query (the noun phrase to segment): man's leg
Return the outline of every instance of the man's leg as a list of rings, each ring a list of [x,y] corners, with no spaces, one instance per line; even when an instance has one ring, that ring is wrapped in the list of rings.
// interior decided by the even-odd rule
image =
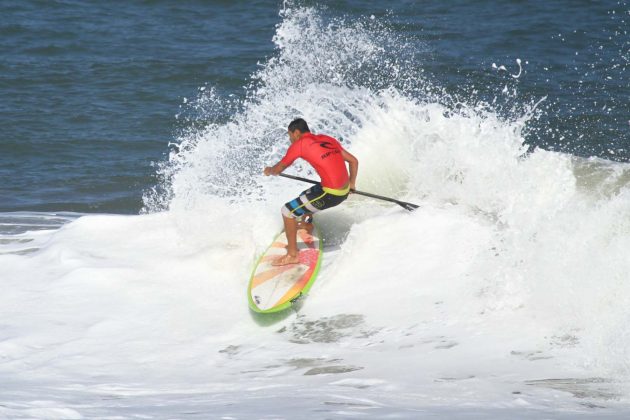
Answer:
[[[293,217],[287,217],[283,215],[284,226],[288,244],[287,249],[287,254],[284,256],[279,258],[272,262],[272,265],[277,266],[285,265],[290,264],[294,264],[299,262],[298,254],[297,239],[297,220]]]
[[[314,186],[302,192],[299,197],[285,204],[282,208],[283,221],[288,244],[287,249],[287,254],[273,261],[272,265],[276,266],[281,265],[294,264],[299,262],[297,242],[297,233],[298,229],[306,229],[310,234],[313,228],[312,221],[312,213],[318,209],[310,204],[325,195],[320,187]],[[306,217],[310,217],[310,220],[298,222],[296,218],[301,216]]]

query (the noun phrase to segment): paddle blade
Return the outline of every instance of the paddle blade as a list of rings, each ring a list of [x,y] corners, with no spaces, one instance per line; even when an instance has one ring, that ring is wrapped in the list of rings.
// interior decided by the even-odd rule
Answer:
[[[404,208],[409,211],[412,211],[420,207],[421,206],[417,205],[411,203],[403,202],[399,202],[396,204],[398,204]]]

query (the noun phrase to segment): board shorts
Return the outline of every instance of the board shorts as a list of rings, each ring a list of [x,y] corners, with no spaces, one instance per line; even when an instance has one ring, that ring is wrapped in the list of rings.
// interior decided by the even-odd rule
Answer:
[[[312,187],[304,191],[296,198],[286,203],[282,208],[282,215],[289,218],[295,218],[313,214],[323,210],[337,206],[347,199],[349,193],[349,189],[338,190],[322,187],[321,184],[317,184]]]

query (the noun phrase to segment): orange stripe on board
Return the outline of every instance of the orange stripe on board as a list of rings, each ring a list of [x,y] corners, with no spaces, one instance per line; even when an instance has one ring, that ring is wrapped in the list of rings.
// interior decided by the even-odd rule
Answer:
[[[287,265],[275,267],[269,270],[263,272],[255,276],[252,280],[252,289],[282,273],[291,269],[296,265],[293,264],[291,265]]]
[[[303,289],[310,279],[314,271],[319,255],[320,250],[314,249],[307,249],[299,252],[298,256],[300,264],[307,265],[309,268],[297,282],[276,302],[274,306],[277,306],[286,302],[293,298],[299,291]]]
[[[276,255],[266,255],[261,258],[259,263],[272,261],[283,256],[284,254],[278,254]]]
[[[274,307],[284,303],[288,301],[294,297],[300,290],[302,290],[314,271],[314,267],[311,267],[300,279],[299,281],[295,283],[293,287],[286,292],[273,306]]]

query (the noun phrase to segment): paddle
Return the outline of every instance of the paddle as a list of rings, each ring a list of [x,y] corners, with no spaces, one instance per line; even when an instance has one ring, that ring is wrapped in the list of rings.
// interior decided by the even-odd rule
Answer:
[[[401,206],[407,210],[412,211],[420,207],[419,206],[411,203],[401,201],[387,197],[377,195],[356,190],[351,190],[353,193],[373,198],[395,203]],[[313,180],[296,176],[281,173],[278,175],[287,178],[301,181],[313,184],[318,184],[318,182]]]

